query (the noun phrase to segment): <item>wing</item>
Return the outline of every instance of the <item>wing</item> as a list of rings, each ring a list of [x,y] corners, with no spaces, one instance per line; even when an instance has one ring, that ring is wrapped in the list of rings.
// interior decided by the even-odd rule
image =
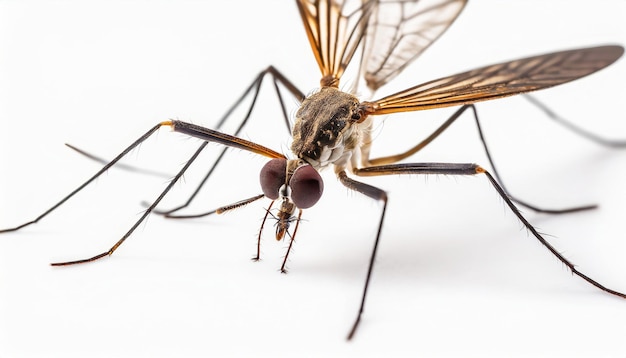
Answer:
[[[297,0],[298,7],[310,43],[323,76],[321,82],[322,87],[330,86],[337,87],[341,77],[357,49],[365,33],[370,15],[373,9],[378,5],[378,1],[374,0],[365,1],[359,0]]]
[[[620,46],[602,46],[551,53],[484,67],[422,84],[372,102],[362,102],[364,113],[374,115],[408,111],[413,111],[461,105],[513,95],[550,87],[571,81],[583,77],[599,70],[609,65],[621,57],[624,52],[624,48]]]
[[[374,8],[368,24],[367,32],[361,66],[366,84],[373,92],[395,77],[437,39],[452,24],[466,4],[467,0],[381,0],[376,8]]]

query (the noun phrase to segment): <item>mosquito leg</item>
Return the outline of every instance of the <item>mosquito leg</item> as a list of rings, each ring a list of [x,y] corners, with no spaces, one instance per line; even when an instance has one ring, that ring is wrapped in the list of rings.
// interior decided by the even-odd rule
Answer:
[[[518,204],[539,213],[556,214],[560,214],[576,212],[587,210],[596,209],[598,205],[586,205],[575,207],[560,209],[544,209],[528,203],[510,195],[509,198]],[[508,193],[511,193],[506,188],[496,168],[495,163],[488,148],[478,117],[476,108],[474,105],[470,105],[473,112],[476,125],[482,145],[485,150],[487,158],[493,171],[494,176],[500,184],[499,185]]]
[[[365,301],[369,286],[381,233],[387,204],[387,193],[381,189],[375,187],[352,179],[348,177],[344,170],[336,174],[341,183],[348,188],[361,193],[375,200],[383,201],[383,207],[379,221],[377,233],[369,263],[362,295],[357,317],[347,337],[348,340],[351,340],[356,332],[364,309]]]
[[[293,245],[300,222],[301,217],[303,212],[302,209],[299,209],[299,213],[297,218],[296,221],[296,225],[293,232],[290,236],[290,242],[288,247],[284,258],[280,269],[281,273],[286,274],[287,272],[286,265],[288,257],[289,254]]]
[[[198,156],[199,152],[196,152],[194,156],[191,157],[183,167],[160,194],[157,198],[144,212],[131,228],[108,250],[93,257],[79,260],[54,263],[50,264],[53,266],[64,266],[85,263],[95,261],[106,256],[110,256],[135,230],[148,216],[171,189]]]
[[[616,148],[622,148],[626,147],[626,140],[610,140],[595,134],[575,125],[557,114],[533,96],[528,94],[521,95],[546,114],[550,118],[575,133],[600,145]]]
[[[16,231],[22,228],[36,223],[59,207],[72,197],[83,189],[115,164],[136,147],[148,138],[165,124],[163,122],[153,127],[148,131],[136,140],[111,161],[105,165],[91,177],[51,207],[34,219],[12,228],[0,230],[1,233]]]
[[[260,73],[256,78],[231,107],[227,111],[217,124],[216,129],[220,129],[231,116],[235,109],[240,106],[244,99],[252,93],[252,98],[250,106],[244,118],[234,133],[235,137],[239,134],[250,118],[258,97],[263,80],[266,75],[272,75],[274,86],[281,108],[285,122],[288,131],[291,131],[289,120],[286,109],[284,100],[279,88],[279,84],[286,88],[288,92],[300,101],[304,99],[304,94],[279,71],[272,66],[270,66]],[[205,184],[225,155],[227,148],[224,148],[219,155],[207,173],[187,200],[183,204],[168,210],[159,211],[155,211],[155,213],[170,217],[173,213],[189,206]],[[198,150],[199,153],[205,148],[206,143],[203,143]]]
[[[289,115],[287,113],[286,106],[278,84],[280,80],[277,80],[276,76],[273,76],[273,82],[275,91],[278,99],[285,124],[288,131],[290,134],[292,131],[291,124],[289,119]],[[295,95],[300,103],[305,99],[302,93],[297,94],[299,95]],[[284,84],[289,82],[280,82]],[[300,91],[296,89],[296,91]],[[292,94],[294,93],[296,92],[292,92]]]
[[[355,170],[355,174],[362,176],[371,176],[405,174],[435,174],[458,175],[469,175],[484,174],[507,205],[514,214],[534,237],[575,274],[594,286],[609,293],[626,299],[626,294],[605,287],[576,269],[575,265],[570,262],[555,249],[524,217],[517,208],[504,189],[491,174],[481,167],[475,164],[435,163],[408,163],[364,168]]]
[[[144,168],[140,168],[122,163],[118,163],[116,167],[119,169],[126,170],[132,172],[165,178],[169,179],[172,175]],[[109,161],[109,160],[95,155],[88,152],[70,144],[66,143],[65,144],[67,147],[88,158],[105,166]]]
[[[611,294],[622,298],[626,298],[626,294],[613,290],[597,282],[576,269],[576,266],[569,261],[563,256],[550,244],[543,237],[523,216],[519,210],[515,206],[513,202],[508,198],[506,193],[490,173],[479,167],[477,167],[477,173],[485,174],[493,186],[514,214],[533,235],[555,256],[575,274],[599,289]]]
[[[423,140],[415,146],[407,151],[396,155],[372,159],[366,163],[372,166],[390,164],[397,162],[414,154],[429,144],[441,134],[468,109],[472,111],[482,145],[486,153],[487,158],[493,170],[494,175],[506,192],[510,193],[506,188],[499,174],[491,155],[485,139],[483,133],[478,117],[475,105],[465,105],[461,107],[439,127]],[[532,210],[536,212],[552,214],[559,214],[570,213],[598,208],[596,205],[585,205],[576,207],[560,209],[545,209],[528,203],[509,194],[509,198],[520,205]]]

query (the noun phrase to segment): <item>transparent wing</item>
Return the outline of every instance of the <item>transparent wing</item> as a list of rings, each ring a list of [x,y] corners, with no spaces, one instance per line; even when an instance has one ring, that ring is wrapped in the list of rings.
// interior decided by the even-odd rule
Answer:
[[[599,70],[609,65],[622,56],[624,49],[620,46],[603,46],[597,47],[578,49],[540,55],[489,66],[428,82],[408,89],[372,102],[362,102],[363,108],[366,114],[384,114],[407,111],[413,111],[475,103],[481,101],[503,97],[550,87],[571,81],[583,77]]]
[[[437,39],[452,24],[466,4],[467,0],[380,0],[378,6],[374,8],[368,24],[367,33],[361,67],[366,84],[373,92],[395,77]]]
[[[329,86],[338,87],[339,80],[347,67],[364,36],[370,15],[374,8],[378,5],[378,1],[372,0],[367,1],[357,0],[297,0],[298,8],[310,43],[323,76],[321,82],[322,87]]]

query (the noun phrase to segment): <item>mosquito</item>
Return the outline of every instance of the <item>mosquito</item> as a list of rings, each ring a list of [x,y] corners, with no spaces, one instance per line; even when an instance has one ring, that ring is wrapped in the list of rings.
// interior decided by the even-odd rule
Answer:
[[[354,178],[398,174],[472,176],[477,175],[485,177],[510,210],[531,234],[574,274],[603,291],[626,299],[626,294],[610,289],[581,272],[552,246],[519,211],[517,205],[543,212],[560,213],[592,209],[594,205],[563,209],[547,209],[537,207],[511,196],[500,179],[483,137],[474,103],[529,92],[562,84],[588,75],[606,67],[620,58],[625,50],[621,46],[609,45],[569,50],[539,55],[491,65],[424,83],[376,100],[362,101],[355,96],[360,80],[373,93],[397,76],[451,26],[466,4],[467,0],[295,0],[305,31],[321,73],[319,89],[307,97],[279,71],[271,66],[261,72],[240,98],[213,129],[177,120],[162,121],[148,130],[91,177],[39,216],[18,226],[0,231],[4,233],[18,230],[36,223],[59,207],[116,164],[127,154],[163,127],[203,141],[197,150],[132,226],[111,248],[92,257],[51,264],[61,266],[91,262],[112,255],[147,217],[152,212],[175,218],[189,218],[223,213],[265,198],[270,200],[259,230],[255,260],[260,258],[261,233],[269,216],[276,220],[275,238],[280,241],[288,237],[289,243],[281,268],[283,273],[305,209],[313,207],[322,196],[324,187],[319,171],[331,167],[341,184],[382,204],[357,315],[348,333],[348,340],[354,336],[361,321],[389,200],[386,191]],[[227,148],[236,148],[269,158],[259,174],[261,191],[258,195],[196,215],[180,215],[176,213],[189,204],[222,159]],[[452,106],[460,108],[424,139],[404,152],[380,158],[369,158],[373,142],[372,131],[376,117],[402,112],[426,110]],[[493,174],[480,165],[472,163],[402,162],[431,143],[465,112],[472,113]],[[292,133],[291,153],[287,155],[237,136],[249,119],[263,80],[267,75],[271,77],[288,127]],[[186,203],[170,210],[157,210],[157,206],[210,142],[225,146],[199,186]],[[245,117],[234,134],[227,134],[219,130],[232,113],[251,92],[254,97]],[[285,89],[300,102],[292,129],[285,107],[280,88]],[[349,91],[339,90],[340,81],[350,63],[356,63],[358,79]],[[609,142],[593,137],[595,141],[608,146],[624,147],[626,142]]]

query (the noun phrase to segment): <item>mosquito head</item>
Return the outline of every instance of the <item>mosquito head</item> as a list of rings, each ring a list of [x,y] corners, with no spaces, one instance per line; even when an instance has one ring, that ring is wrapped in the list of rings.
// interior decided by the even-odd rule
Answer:
[[[319,91],[306,98],[303,102],[297,113],[292,135],[293,141],[291,149],[296,156],[311,164],[315,169],[320,169],[330,164],[335,164],[339,161],[347,159],[358,143],[358,132],[353,124],[362,122],[366,116],[359,105],[359,100],[352,95],[341,91],[333,87],[324,87]]]
[[[297,208],[304,209],[310,208],[320,199],[323,192],[323,182],[321,177],[317,171],[310,165],[301,160],[289,160],[279,158],[268,161],[262,169],[260,173],[260,181],[263,192],[265,196],[273,200],[281,198],[285,207],[285,202],[293,203]]]
[[[323,192],[323,182],[321,177],[317,171],[309,164],[301,160],[289,160],[279,158],[268,161],[262,169],[260,173],[260,183],[265,196],[273,200],[281,200],[281,204],[276,217],[278,221],[276,225],[276,239],[281,240],[288,231],[290,224],[294,219],[294,215],[296,208],[305,209],[313,206],[320,199]]]

